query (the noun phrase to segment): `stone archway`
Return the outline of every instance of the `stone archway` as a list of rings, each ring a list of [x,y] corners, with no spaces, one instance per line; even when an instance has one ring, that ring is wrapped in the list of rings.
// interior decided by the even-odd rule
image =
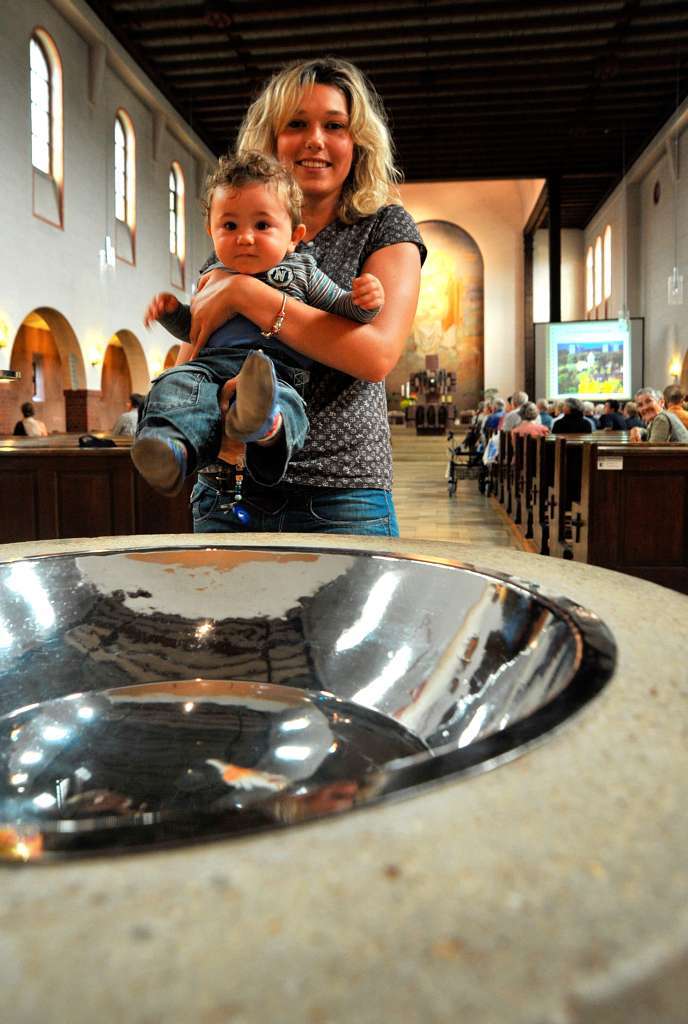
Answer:
[[[399,363],[387,380],[387,388],[397,392],[415,374],[426,369],[427,357],[441,369],[457,376],[454,400],[459,409],[474,408],[482,397],[484,385],[484,264],[479,246],[467,232],[453,223],[440,220],[429,220],[418,223],[419,231],[427,245],[429,254],[422,271],[419,303],[412,330]]]
[[[144,350],[137,336],[132,332],[126,329],[120,329],[112,336],[119,341],[125,354],[131,379],[131,390],[145,395],[150,388],[151,377]]]
[[[130,394],[137,392],[145,395],[150,387],[150,378],[144,352],[139,340],[131,331],[123,329],[114,333],[108,342],[103,359],[100,396],[97,408],[93,410],[93,421],[97,418],[98,422],[91,425],[96,429],[109,431],[118,418],[126,409]]]
[[[4,433],[12,430],[18,408],[23,402],[32,401],[35,406],[37,417],[45,422],[49,432],[63,432],[82,428],[80,424],[74,425],[73,409],[75,396],[85,393],[86,374],[81,350],[74,330],[63,315],[50,307],[38,307],[25,317],[16,334],[11,351],[10,368],[22,372],[22,379],[13,386],[11,393],[13,408],[0,410],[0,428]]]

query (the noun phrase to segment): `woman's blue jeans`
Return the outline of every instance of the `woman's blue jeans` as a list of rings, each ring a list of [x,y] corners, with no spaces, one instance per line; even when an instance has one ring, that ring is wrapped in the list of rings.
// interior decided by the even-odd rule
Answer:
[[[236,502],[231,496],[221,493],[203,480],[198,480],[190,497],[195,533],[227,532],[238,533],[263,532],[293,532],[398,537],[399,531],[391,493],[381,489],[348,489],[271,487],[269,494],[250,494]]]

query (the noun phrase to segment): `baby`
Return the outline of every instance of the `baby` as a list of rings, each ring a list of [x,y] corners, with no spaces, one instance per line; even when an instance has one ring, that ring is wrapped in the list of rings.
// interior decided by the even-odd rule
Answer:
[[[137,468],[150,485],[169,497],[181,492],[186,476],[216,460],[222,439],[219,399],[224,381],[238,374],[235,398],[225,418],[225,435],[240,442],[268,444],[284,430],[286,443],[282,476],[292,452],[302,447],[309,429],[303,399],[296,388],[304,381],[310,361],[279,341],[278,333],[287,315],[289,297],[360,322],[372,321],[384,303],[383,285],[372,274],[364,274],[354,280],[352,293],[344,291],[318,269],[311,254],[295,251],[307,228],[300,222],[302,195],[290,173],[277,161],[256,152],[221,158],[217,170],[207,181],[204,206],[217,260],[205,269],[255,275],[282,293],[282,305],[270,331],[263,332],[246,318],[236,315],[212,334],[197,358],[187,362],[193,346],[183,341],[177,366],[157,377],[143,407],[131,456]],[[160,293],[150,302],[144,322],[159,320],[178,337],[189,339],[191,312],[169,293]]]

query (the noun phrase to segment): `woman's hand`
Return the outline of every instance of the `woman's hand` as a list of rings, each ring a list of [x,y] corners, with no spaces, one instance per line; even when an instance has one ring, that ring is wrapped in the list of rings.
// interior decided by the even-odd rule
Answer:
[[[633,427],[629,432],[629,439],[630,443],[640,443],[644,440],[640,427]]]
[[[192,347],[190,358],[195,358],[205,344],[210,335],[238,312],[235,302],[235,294],[241,290],[241,275],[230,275],[220,270],[213,270],[202,277],[191,302],[192,325],[190,335],[190,340]]]

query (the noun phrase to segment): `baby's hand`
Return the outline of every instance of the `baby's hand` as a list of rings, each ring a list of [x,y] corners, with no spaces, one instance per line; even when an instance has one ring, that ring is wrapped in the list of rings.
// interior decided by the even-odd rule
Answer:
[[[362,309],[371,310],[381,308],[384,304],[384,290],[380,281],[373,275],[369,273],[364,273],[353,280],[352,287],[352,298],[354,303]]]
[[[154,296],[147,308],[144,315],[143,322],[146,327],[150,327],[152,323],[156,321],[164,314],[169,314],[173,313],[177,310],[179,303],[175,296],[170,293],[163,292]]]

